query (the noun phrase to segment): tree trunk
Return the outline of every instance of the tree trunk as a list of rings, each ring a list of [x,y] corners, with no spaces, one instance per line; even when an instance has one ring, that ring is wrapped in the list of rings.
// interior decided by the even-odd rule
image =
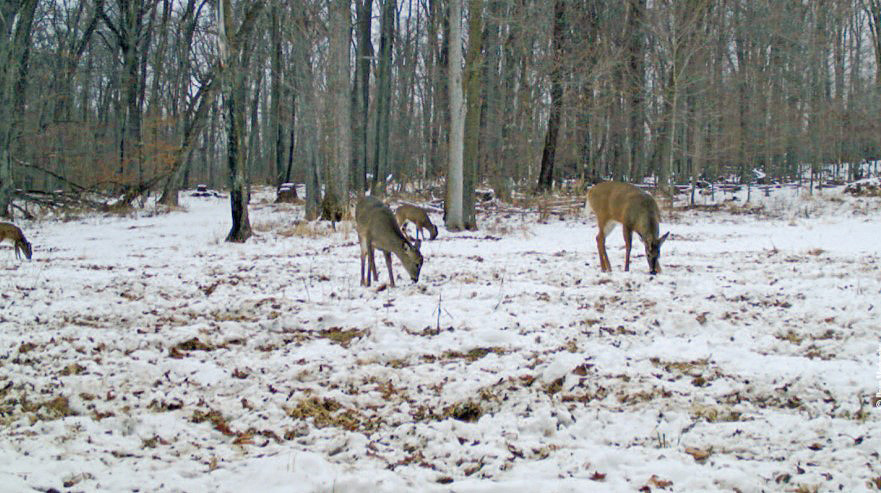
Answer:
[[[461,0],[450,0],[448,13],[450,29],[449,38],[449,100],[450,122],[449,163],[447,181],[447,191],[445,205],[445,223],[448,230],[453,231],[459,231],[465,228],[463,213],[463,175],[464,127],[465,111],[463,99],[462,78],[462,49],[461,42],[462,4]]]
[[[330,9],[330,37],[329,41],[331,62],[328,75],[328,82],[332,112],[332,155],[325,181],[325,196],[322,202],[322,219],[334,221],[345,214],[348,208],[351,155],[351,120],[350,61],[349,50],[351,34],[350,29],[350,0],[331,0]]]
[[[9,16],[0,20],[0,84],[0,217],[12,218],[11,206],[14,195],[15,186],[13,182],[12,167],[13,146],[17,143],[21,130],[20,121],[23,113],[15,109],[21,108],[24,95],[23,85],[27,79],[29,50],[33,21],[37,0],[23,0],[16,11],[11,12]]]
[[[630,101],[630,116],[628,132],[630,142],[629,171],[630,181],[641,181],[644,168],[643,131],[644,133],[645,111],[643,100],[643,93],[645,81],[645,71],[643,59],[643,32],[642,27],[646,5],[646,0],[631,0],[628,21],[628,27],[629,45],[628,49],[629,63],[629,82],[628,86]]]
[[[270,17],[270,35],[272,48],[271,63],[270,87],[269,130],[270,134],[269,163],[274,166],[275,182],[276,188],[285,181],[284,139],[285,131],[281,123],[282,101],[282,68],[283,49],[281,32],[279,24],[282,13],[282,8],[280,0],[276,0],[272,2]]]
[[[360,193],[367,190],[367,171],[369,107],[369,87],[371,60],[373,56],[373,47],[371,39],[372,13],[373,0],[356,0],[357,48],[355,67],[355,80],[353,92],[353,158],[354,176],[353,187]]]
[[[554,57],[550,75],[551,79],[551,105],[548,119],[547,130],[536,191],[541,192],[548,191],[552,187],[554,164],[561,116],[563,92],[562,79],[563,75],[561,65],[563,59],[565,28],[565,0],[555,0],[554,9],[554,22],[552,34],[552,40]]]
[[[174,160],[171,167],[171,173],[164,186],[159,202],[167,206],[179,206],[178,191],[183,185],[184,179],[189,170],[191,153],[198,137],[203,131],[208,121],[210,109],[214,102],[216,91],[220,85],[216,79],[225,75],[221,72],[216,75],[208,85],[200,89],[194,98],[196,102],[196,109],[191,114],[187,114],[183,117],[185,122],[181,144],[174,156]]]
[[[262,69],[257,71],[257,79],[254,84],[254,94],[252,98],[251,105],[250,125],[248,131],[249,133],[247,155],[248,184],[251,184],[251,174],[256,173],[259,177],[259,166],[262,161],[260,154],[259,138],[260,132],[259,112],[260,94],[262,86]],[[255,64],[260,66],[259,61]]]
[[[475,186],[478,182],[479,139],[482,101],[481,96],[481,73],[482,57],[481,52],[482,30],[482,8],[483,0],[469,0],[469,43],[466,61],[466,73],[467,111],[464,124],[463,189],[462,201],[463,205],[463,219],[465,229],[472,230],[477,229],[475,214],[474,195]]]
[[[392,99],[391,69],[392,65],[392,48],[394,40],[394,26],[395,0],[383,0],[382,6],[379,60],[376,97],[376,114],[373,171],[373,193],[379,195],[384,193],[386,179],[389,169],[390,110]]]
[[[248,64],[250,31],[260,10],[264,7],[262,1],[253,2],[249,7],[241,26],[237,31],[233,28],[231,0],[219,0],[216,6],[219,54],[222,66],[222,98],[226,122],[227,146],[227,159],[229,178],[232,226],[226,238],[227,242],[245,242],[252,234],[248,212],[249,191],[247,181],[247,160],[245,154],[245,97],[246,77]]]
[[[877,89],[881,94],[881,0],[863,0],[863,6],[868,17],[871,36],[871,40],[875,58],[875,84]]]

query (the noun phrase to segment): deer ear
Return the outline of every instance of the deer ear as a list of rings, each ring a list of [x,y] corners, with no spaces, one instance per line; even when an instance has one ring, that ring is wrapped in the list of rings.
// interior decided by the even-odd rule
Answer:
[[[664,243],[667,238],[669,234],[669,232],[667,232],[660,238],[658,243],[659,247]]]

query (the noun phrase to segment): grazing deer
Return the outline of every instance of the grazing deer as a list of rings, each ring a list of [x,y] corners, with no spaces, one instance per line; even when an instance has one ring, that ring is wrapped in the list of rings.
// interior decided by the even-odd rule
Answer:
[[[645,248],[646,257],[652,276],[662,270],[659,264],[660,248],[670,233],[659,236],[659,208],[651,195],[630,184],[610,181],[597,184],[588,191],[588,201],[597,218],[599,230],[596,238],[602,272],[611,272],[611,267],[605,247],[605,239],[618,223],[622,224],[625,244],[625,271],[629,270],[632,233],[635,232],[640,236]]]
[[[438,231],[436,226],[432,223],[426,211],[416,206],[408,204],[402,204],[395,212],[395,218],[403,233],[407,235],[404,225],[407,221],[412,222],[416,227],[416,238],[418,239],[421,231],[426,228],[430,234],[430,240],[434,240],[437,236]],[[421,236],[424,238],[424,234]]]
[[[372,272],[374,280],[378,278],[374,257],[374,248],[380,249],[384,253],[389,273],[389,284],[391,288],[395,286],[391,255],[393,253],[399,258],[413,281],[417,283],[423,262],[423,258],[419,250],[421,242],[417,240],[413,243],[403,235],[392,212],[384,203],[372,196],[366,196],[356,204],[356,228],[359,238],[361,253],[361,286],[370,286]],[[368,261],[366,279],[365,276],[365,256]]]
[[[21,259],[21,252],[23,252],[26,258],[30,260],[32,256],[32,248],[30,242],[28,242],[20,228],[11,223],[5,222],[0,222],[0,242],[1,242],[7,239],[11,240],[14,245],[15,253],[17,258]]]

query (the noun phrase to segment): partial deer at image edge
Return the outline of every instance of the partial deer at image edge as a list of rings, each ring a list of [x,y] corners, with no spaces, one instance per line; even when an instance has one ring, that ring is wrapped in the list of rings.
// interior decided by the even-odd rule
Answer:
[[[25,237],[21,229],[17,226],[11,223],[5,222],[0,222],[0,243],[7,239],[12,241],[15,250],[16,258],[21,259],[21,253],[24,253],[25,257],[30,260],[32,256],[32,247],[30,242]]]

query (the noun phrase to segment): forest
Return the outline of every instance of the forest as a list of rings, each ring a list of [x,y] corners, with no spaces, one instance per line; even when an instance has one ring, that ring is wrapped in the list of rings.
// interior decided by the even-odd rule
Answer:
[[[472,190],[486,186],[504,200],[514,191],[545,192],[567,184],[613,179],[653,183],[661,188],[715,181],[808,181],[858,178],[859,164],[879,158],[881,127],[881,0],[756,1],[746,0],[631,0],[613,3],[594,0],[213,0],[8,0],[0,13],[0,207],[2,215],[27,214],[27,203],[45,206],[132,204],[152,193],[173,206],[179,190],[200,184],[231,190],[234,204],[246,204],[250,184],[305,183],[307,217],[330,216],[359,191],[407,188],[463,200],[461,217],[447,217],[448,228],[474,228]]]
[[[590,491],[881,491],[881,357],[877,313],[881,282],[881,0],[2,0],[0,4],[0,291],[0,491],[326,492],[567,493]]]

